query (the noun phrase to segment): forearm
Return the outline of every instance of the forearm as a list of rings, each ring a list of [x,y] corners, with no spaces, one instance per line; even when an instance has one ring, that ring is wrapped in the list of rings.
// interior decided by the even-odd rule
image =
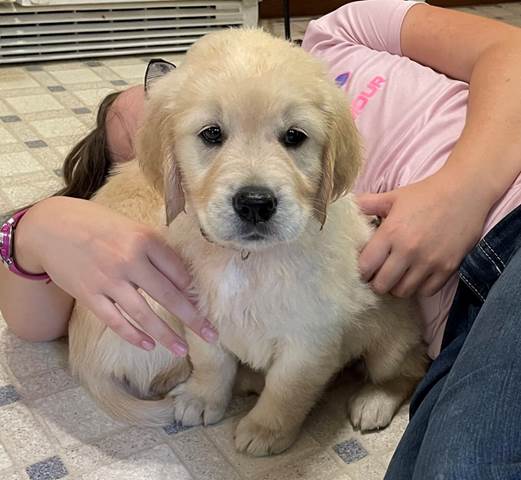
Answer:
[[[13,273],[4,268],[0,268],[0,310],[10,329],[21,338],[32,341],[42,341],[55,339],[66,334],[68,322],[73,304],[73,298],[66,293],[52,282],[29,280]],[[33,241],[38,234],[37,222],[38,218],[38,204],[20,220],[15,233],[15,254],[17,263],[26,271],[36,273],[41,273],[43,268],[39,259],[38,250]]]
[[[489,209],[499,199],[512,183],[521,170],[521,29],[499,22],[455,11],[417,3],[406,15],[401,30],[401,47],[404,55],[449,76],[470,83],[466,124],[461,136],[443,169],[437,177],[441,179],[439,185],[454,189],[459,187],[463,194],[473,192],[476,202]]]
[[[43,281],[34,281],[23,278],[10,272],[6,269],[0,267],[0,310],[10,329],[21,338],[31,341],[44,341],[54,339],[67,334],[67,327],[73,304],[73,299],[53,283],[47,283]]]
[[[470,88],[466,123],[463,132],[443,170],[447,177],[462,180],[484,203],[489,208],[501,197],[521,172],[521,41],[513,39],[493,46],[482,53],[476,62],[470,78]]]

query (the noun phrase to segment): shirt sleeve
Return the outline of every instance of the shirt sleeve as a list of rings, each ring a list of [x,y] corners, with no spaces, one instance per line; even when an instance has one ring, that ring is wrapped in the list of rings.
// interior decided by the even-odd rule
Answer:
[[[311,21],[306,31],[303,42],[303,48],[313,54],[319,56],[324,51],[340,43],[344,44],[361,45],[379,51],[384,51],[398,55],[402,55],[400,40],[400,35],[403,19],[410,8],[419,2],[399,0],[366,0],[350,3],[315,21]]]

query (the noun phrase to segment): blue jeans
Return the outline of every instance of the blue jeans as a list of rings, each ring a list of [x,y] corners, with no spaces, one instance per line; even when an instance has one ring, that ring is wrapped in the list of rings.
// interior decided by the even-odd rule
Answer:
[[[458,289],[448,319],[440,355],[434,362],[413,396],[410,409],[410,423],[390,463],[385,480],[521,480],[521,248],[521,206],[496,225],[465,258],[460,268]]]

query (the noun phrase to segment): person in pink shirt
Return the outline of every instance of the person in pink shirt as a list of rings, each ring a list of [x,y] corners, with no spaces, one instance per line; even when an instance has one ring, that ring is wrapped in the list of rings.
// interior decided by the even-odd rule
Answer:
[[[521,220],[519,179],[521,161],[521,30],[499,22],[414,2],[398,0],[368,0],[349,4],[309,24],[302,47],[326,63],[332,77],[346,93],[346,108],[350,108],[364,143],[365,165],[355,187],[362,211],[382,217],[382,224],[360,254],[359,265],[362,277],[378,292],[404,297],[418,295],[425,320],[425,337],[433,363],[411,402],[411,421],[389,466],[386,479],[448,480],[521,479],[521,400],[521,274]],[[87,200],[101,186],[111,163],[133,158],[133,141],[142,116],[144,92],[140,86],[106,99],[99,113],[97,128],[76,147],[66,162],[67,186],[61,195],[41,201],[27,211],[16,227],[16,261],[25,272],[47,272],[52,283],[33,282],[7,271],[0,271],[0,309],[13,332],[28,340],[48,340],[64,335],[74,299],[81,301],[127,341],[144,349],[153,349],[156,341],[177,353],[186,345],[137,299],[136,286],[145,290],[209,341],[216,335],[177,286],[187,274],[176,255],[164,246],[151,230]],[[115,298],[124,311],[141,319],[142,332],[128,323],[113,306],[100,307],[99,298]],[[172,295],[165,295],[160,282],[171,282]],[[58,221],[62,227],[58,232],[47,219]],[[80,280],[74,273],[80,269],[86,273]],[[94,158],[101,169],[87,163]]]

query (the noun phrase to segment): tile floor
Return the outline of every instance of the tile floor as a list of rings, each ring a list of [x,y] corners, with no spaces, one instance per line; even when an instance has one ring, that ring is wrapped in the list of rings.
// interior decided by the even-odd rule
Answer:
[[[349,480],[380,480],[407,422],[407,411],[403,409],[388,428],[380,432],[362,435],[353,431],[345,417],[345,392],[342,388],[329,392],[308,420],[297,444],[286,453],[272,458],[256,459],[237,454],[233,448],[232,431],[239,417],[252,406],[255,398],[235,399],[225,420],[213,427],[184,429],[174,425],[160,429],[130,427],[113,421],[101,412],[67,371],[67,350],[65,341],[37,344],[23,342],[11,334],[0,316],[0,478],[4,480],[49,480],[62,478],[90,480],[133,479],[275,480],[296,479]],[[42,197],[59,188],[63,157],[73,144],[92,127],[98,102],[109,92],[142,81],[147,59],[140,57],[124,57],[99,61],[67,62],[0,67],[0,213]],[[521,26],[521,2],[488,6],[461,8],[478,14],[497,18]],[[293,24],[293,38],[301,38],[307,22],[300,19]],[[282,33],[282,22],[266,22],[266,27],[276,33]],[[176,62],[181,58],[165,55],[166,59]]]

